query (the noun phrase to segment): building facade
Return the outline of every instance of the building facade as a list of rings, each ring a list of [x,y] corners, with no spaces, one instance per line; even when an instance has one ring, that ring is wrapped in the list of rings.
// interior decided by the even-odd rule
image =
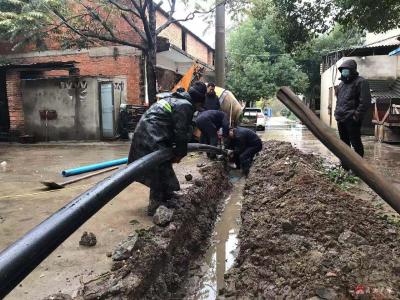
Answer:
[[[346,60],[353,59],[357,62],[359,75],[369,80],[371,92],[374,101],[374,92],[378,93],[384,88],[390,89],[390,88],[400,76],[400,56],[388,56],[389,53],[398,47],[398,42],[388,45],[374,45],[363,47],[344,50],[328,54],[324,59],[321,65],[321,85],[320,118],[325,124],[332,128],[337,129],[337,124],[334,115],[336,104],[335,86],[339,85],[341,76],[338,67]],[[374,105],[372,102],[371,106],[363,122],[363,126],[362,130],[364,134],[373,134],[374,130],[372,121]]]
[[[50,44],[47,51],[40,51],[30,48],[14,53],[9,46],[4,44],[0,48],[0,128],[0,138],[23,135],[34,136],[36,140],[73,140],[111,138],[116,136],[117,132],[120,104],[128,104],[142,106],[148,105],[144,54],[138,49],[126,46],[112,45],[93,47],[86,49],[62,49],[57,43]],[[160,90],[169,90],[195,62],[203,66],[207,77],[213,78],[214,49],[179,23],[174,23],[160,33],[160,37],[168,39],[167,48],[157,54],[157,77]],[[157,25],[163,24],[167,19],[167,14],[160,9],[157,13]]]

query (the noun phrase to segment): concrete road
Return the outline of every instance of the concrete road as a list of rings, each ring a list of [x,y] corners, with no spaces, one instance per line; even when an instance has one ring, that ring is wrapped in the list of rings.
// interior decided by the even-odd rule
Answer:
[[[61,170],[65,169],[124,157],[128,155],[129,143],[82,143],[25,145],[15,144],[0,144],[0,163],[5,160],[6,166],[0,167],[0,250],[5,248],[33,227],[38,224],[78,195],[91,187],[98,181],[110,175],[106,174],[97,176],[56,191],[43,191],[40,181],[47,179],[58,181],[67,180],[60,175]],[[151,218],[147,217],[146,212],[148,201],[148,188],[135,182],[103,208],[68,239],[55,251],[9,295],[5,299],[40,299],[56,292],[73,293],[79,286],[80,279],[86,281],[110,269],[111,259],[106,257],[106,253],[112,251],[116,245],[136,229],[150,226]],[[183,184],[185,174],[190,173],[196,177],[196,165],[199,156],[188,156],[176,169],[179,178]],[[86,248],[78,245],[83,231],[93,232],[97,237],[97,245],[92,248]],[[136,220],[140,224],[132,225],[131,220]]]

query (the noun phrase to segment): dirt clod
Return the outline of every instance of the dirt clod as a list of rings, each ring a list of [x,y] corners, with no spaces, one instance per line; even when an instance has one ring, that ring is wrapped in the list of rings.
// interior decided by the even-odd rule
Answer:
[[[153,223],[157,225],[163,227],[167,226],[171,221],[172,220],[174,211],[164,206],[159,206],[161,207],[158,207],[153,217]]]
[[[342,190],[319,171],[317,158],[311,155],[307,155],[294,148],[288,143],[271,141],[264,144],[264,149],[254,163],[245,187],[241,213],[242,223],[239,235],[239,251],[234,267],[227,273],[225,298],[244,299],[400,299],[400,282],[395,266],[400,266],[400,236],[398,228],[381,217],[374,206],[369,202],[356,198]]]
[[[94,233],[89,232],[89,233],[85,231],[82,235],[80,242],[79,240],[79,245],[88,247],[92,247],[96,245],[97,241],[97,239]]]
[[[133,250],[138,238],[138,233],[137,235],[136,233],[131,235],[125,240],[119,244],[112,255],[112,259],[115,261],[121,261],[129,258],[132,254],[132,250]]]
[[[61,293],[56,293],[58,294],[54,294],[47,297],[42,300],[72,300],[72,297],[70,295]]]
[[[186,182],[187,181],[191,181],[193,178],[194,177],[190,174],[189,174],[185,175]]]

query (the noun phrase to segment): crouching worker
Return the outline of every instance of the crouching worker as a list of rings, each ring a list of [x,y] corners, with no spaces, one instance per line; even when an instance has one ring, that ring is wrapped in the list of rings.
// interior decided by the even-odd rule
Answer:
[[[230,127],[227,148],[233,150],[233,153],[232,153],[237,169],[241,169],[243,174],[246,176],[248,175],[251,166],[255,155],[262,150],[262,144],[261,140],[255,132],[249,129],[241,127],[231,128]]]
[[[141,118],[135,130],[128,159],[128,164],[146,155],[158,150],[166,148],[173,148],[174,156],[173,160],[161,164],[135,179],[144,184],[150,188],[149,204],[147,213],[151,217],[160,205],[173,206],[174,192],[180,190],[180,185],[172,166],[172,163],[179,163],[183,157],[187,155],[187,145],[190,135],[192,121],[195,110],[203,105],[207,89],[204,83],[200,82],[195,82],[188,92],[173,93],[171,97],[162,99],[151,106]]]
[[[216,110],[207,110],[199,113],[196,119],[196,126],[200,129],[201,133],[200,139],[200,143],[214,146],[218,146],[219,136],[219,132],[221,128],[223,137],[228,137],[229,126],[229,122],[227,116],[224,112]],[[207,153],[207,156],[212,159],[216,157],[216,153]]]

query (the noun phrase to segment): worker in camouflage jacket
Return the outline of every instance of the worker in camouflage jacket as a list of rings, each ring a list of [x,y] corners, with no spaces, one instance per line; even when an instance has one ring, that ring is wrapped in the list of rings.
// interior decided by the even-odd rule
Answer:
[[[146,155],[158,150],[166,148],[173,148],[174,156],[173,160],[161,164],[135,179],[149,187],[150,187],[150,196],[148,210],[148,215],[153,215],[160,205],[170,206],[173,202],[169,200],[174,197],[174,192],[180,190],[180,185],[172,166],[172,163],[179,163],[182,158],[187,155],[187,146],[191,133],[191,126],[194,112],[204,104],[205,96],[207,90],[205,84],[201,82],[195,82],[189,90],[189,92],[174,93],[170,97],[164,98],[152,105],[141,118],[135,130],[128,159],[128,164]]]
[[[342,81],[336,89],[337,102],[335,112],[335,117],[337,121],[339,134],[342,141],[353,148],[362,158],[364,154],[364,149],[361,138],[361,127],[362,121],[367,111],[371,105],[371,95],[368,81],[359,75],[357,71],[357,63],[353,60],[347,60],[338,68],[341,73],[340,81]],[[348,168],[342,164],[343,168],[348,169]]]

